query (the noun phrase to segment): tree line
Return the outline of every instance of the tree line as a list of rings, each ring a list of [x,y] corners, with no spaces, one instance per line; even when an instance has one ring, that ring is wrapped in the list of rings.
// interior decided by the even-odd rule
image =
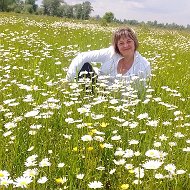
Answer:
[[[90,2],[88,1],[84,1],[83,3],[72,5],[70,5],[63,0],[43,0],[41,6],[36,5],[36,0],[0,0],[0,12],[8,12],[25,13],[54,16],[67,18],[80,19],[84,20],[93,19],[100,21],[102,25],[106,26],[109,23],[120,23],[134,25],[146,25],[156,27],[169,28],[182,29],[186,29],[184,28],[190,29],[190,25],[188,23],[187,27],[180,25],[174,24],[176,23],[168,24],[158,23],[157,21],[139,22],[136,20],[128,20],[124,19],[123,21],[117,19],[112,12],[106,12],[101,18],[99,15],[92,17],[89,15],[94,11]]]

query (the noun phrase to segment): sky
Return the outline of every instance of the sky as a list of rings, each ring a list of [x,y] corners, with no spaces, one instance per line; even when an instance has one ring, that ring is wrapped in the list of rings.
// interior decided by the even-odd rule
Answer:
[[[91,14],[91,16],[100,15],[101,17],[107,12],[111,12],[114,14],[115,18],[122,20],[124,19],[129,20],[136,20],[139,22],[144,21],[144,22],[157,20],[158,23],[164,23],[164,24],[168,23],[170,24],[175,23],[179,25],[182,25],[187,26],[187,24],[190,24],[190,0],[65,0],[66,4],[72,5],[80,3],[87,1],[89,1],[94,10]],[[36,3],[40,5],[40,4],[42,0],[36,0]]]

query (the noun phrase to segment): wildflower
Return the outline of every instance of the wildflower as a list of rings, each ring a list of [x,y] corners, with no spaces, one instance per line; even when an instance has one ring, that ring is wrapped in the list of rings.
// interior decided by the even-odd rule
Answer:
[[[81,140],[84,141],[92,141],[93,139],[91,135],[85,135],[81,137]]]
[[[133,150],[129,149],[126,149],[124,154],[123,157],[125,158],[129,158],[134,156],[134,154]]]
[[[176,166],[173,164],[169,164],[167,165],[163,168],[172,174],[176,173],[175,172]]]
[[[34,135],[38,132],[34,131],[29,131],[29,132],[30,135]]]
[[[173,124],[171,122],[167,121],[166,121],[162,123],[163,125],[167,126]]]
[[[148,113],[144,113],[137,116],[139,117],[136,117],[140,120],[144,119],[148,119]]]
[[[129,140],[129,145],[134,145],[139,143],[139,141],[137,140]]]
[[[5,124],[4,127],[9,130],[16,127],[17,125],[17,124],[13,122],[9,122]]]
[[[60,168],[64,167],[65,165],[65,163],[59,163],[58,166]]]
[[[154,142],[154,147],[160,147],[161,146],[161,142]]]
[[[31,125],[30,128],[33,129],[39,129],[43,126],[41,125]]]
[[[125,190],[129,188],[129,184],[122,184],[121,187],[122,190]]]
[[[0,186],[4,186],[7,187],[11,184],[13,184],[13,180],[9,179],[11,178],[5,177],[4,178],[0,178]],[[3,187],[3,189],[4,189],[4,188]]]
[[[159,174],[155,174],[155,178],[158,179],[163,179],[164,177],[162,174],[158,173]]]
[[[138,167],[134,169],[135,177],[139,178],[143,178],[144,176],[144,169]]]
[[[94,136],[94,140],[101,142],[105,141],[104,140],[104,138],[100,136]]]
[[[160,156],[160,152],[157,150],[152,149],[148,150],[145,154],[147,156],[151,158],[159,158]]]
[[[142,183],[142,181],[138,179],[136,180],[135,181],[134,179],[133,184],[136,184],[137,185]]]
[[[184,137],[184,133],[183,135],[181,132],[177,132],[173,135],[175,136],[173,137],[180,138]]]
[[[12,133],[12,131],[8,131],[2,134],[4,135],[2,136],[6,137],[11,135]]]
[[[113,160],[116,165],[124,165],[126,161],[127,160],[121,159],[119,160]]]
[[[15,184],[15,187],[27,188],[30,183],[32,182],[32,178],[28,176],[23,176],[16,178],[14,183],[13,181],[14,186]]]
[[[165,141],[169,138],[163,134],[158,138],[162,141]]]
[[[39,163],[39,167],[51,166],[51,163],[50,163],[48,158],[46,158],[42,159],[43,160]]]
[[[184,170],[178,170],[177,169],[176,174],[183,174],[187,172]]]
[[[23,116],[26,117],[33,117],[38,115],[39,111],[40,110],[35,110],[28,112]]]
[[[111,169],[113,170],[109,170],[111,171],[108,173],[112,175],[114,172],[115,174],[116,169]]]
[[[89,151],[91,151],[95,148],[92,147],[88,147],[87,150]]]
[[[48,177],[44,176],[40,178],[40,180],[39,178],[37,182],[41,184],[42,184],[46,183],[48,179],[46,178]]]
[[[90,182],[88,185],[89,188],[94,189],[102,188],[103,186],[103,184],[101,182],[97,181],[92,181],[94,182]]]
[[[164,163],[157,160],[150,160],[146,162],[142,165],[145,169],[151,169],[155,170],[159,168],[159,167]]]
[[[78,108],[77,110],[80,114],[85,113],[89,113],[90,112],[89,108],[82,107],[84,108]]]
[[[56,183],[61,184],[65,183],[67,180],[67,178],[65,177],[61,178],[59,178],[55,179]]]
[[[1,179],[1,178],[5,178],[9,176],[10,174],[5,170],[0,170],[0,181]]]
[[[134,153],[135,156],[140,156],[142,154],[138,151],[137,151],[135,152]]]
[[[84,178],[84,174],[77,174],[76,177],[78,179],[83,179]]]
[[[129,126],[131,128],[135,128],[139,125],[138,124],[137,122],[132,122],[134,123],[130,123]]]
[[[29,167],[32,166],[36,166],[36,158],[39,156],[37,155],[33,155],[29,157],[28,157],[25,163],[25,166]]]
[[[133,169],[133,164],[127,164],[126,163],[125,168],[129,170]]]
[[[177,146],[177,143],[175,142],[169,142],[169,144],[168,142],[169,146],[174,147],[172,146]]]
[[[34,177],[37,175],[39,174],[37,173],[39,173],[37,168],[33,168],[35,169],[26,169],[28,170],[24,171],[23,176]]]
[[[126,151],[120,150],[115,150],[117,151],[113,154],[116,156],[123,156],[125,152]]]
[[[108,126],[110,124],[103,122],[99,125],[103,128],[104,128]]]
[[[158,123],[158,121],[156,120],[153,120],[149,121],[146,123],[148,126],[157,127]]]
[[[112,137],[111,136],[111,140],[115,141],[120,140],[121,140],[121,136],[120,135],[116,135]]]
[[[29,152],[33,150],[34,148],[34,146],[32,146],[26,151],[30,151]]]
[[[105,148],[109,148],[109,149],[113,148],[113,145],[108,143],[104,143],[103,146]]]
[[[185,152],[190,152],[190,147],[186,147],[186,148],[181,149]]]
[[[180,111],[175,111],[174,114],[176,116],[182,114],[182,112]]]
[[[74,146],[73,151],[78,151],[78,149],[79,148],[75,147]]]

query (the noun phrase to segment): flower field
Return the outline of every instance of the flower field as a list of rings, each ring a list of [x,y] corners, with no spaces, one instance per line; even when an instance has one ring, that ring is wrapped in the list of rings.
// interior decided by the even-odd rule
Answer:
[[[149,28],[145,26],[132,27],[138,35],[140,45],[139,52],[150,61],[152,69],[151,81],[147,85],[142,98],[132,86],[123,86],[118,80],[113,86],[109,86],[102,80],[95,89],[95,93],[91,93],[90,84],[88,90],[82,86],[89,81],[66,83],[65,78],[68,66],[73,58],[80,52],[108,47],[111,41],[111,36],[116,26],[103,27],[98,24],[87,21],[82,22],[49,17],[12,14],[6,14],[0,13],[0,20],[0,189],[61,190],[65,189],[76,190],[100,189],[107,190],[123,190],[127,189],[134,190],[190,190],[190,71],[190,32]],[[98,67],[100,63],[94,63]]]

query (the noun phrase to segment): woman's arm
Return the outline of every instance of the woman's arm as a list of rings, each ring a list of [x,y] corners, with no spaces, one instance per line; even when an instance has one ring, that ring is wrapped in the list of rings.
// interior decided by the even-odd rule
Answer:
[[[66,79],[69,81],[73,80],[77,75],[77,74],[80,70],[84,64],[84,63],[89,62],[89,63],[94,62],[98,62],[102,63],[110,59],[113,54],[113,47],[111,47],[107,48],[98,50],[94,50],[92,51],[79,53],[72,61],[69,67],[67,72]]]

